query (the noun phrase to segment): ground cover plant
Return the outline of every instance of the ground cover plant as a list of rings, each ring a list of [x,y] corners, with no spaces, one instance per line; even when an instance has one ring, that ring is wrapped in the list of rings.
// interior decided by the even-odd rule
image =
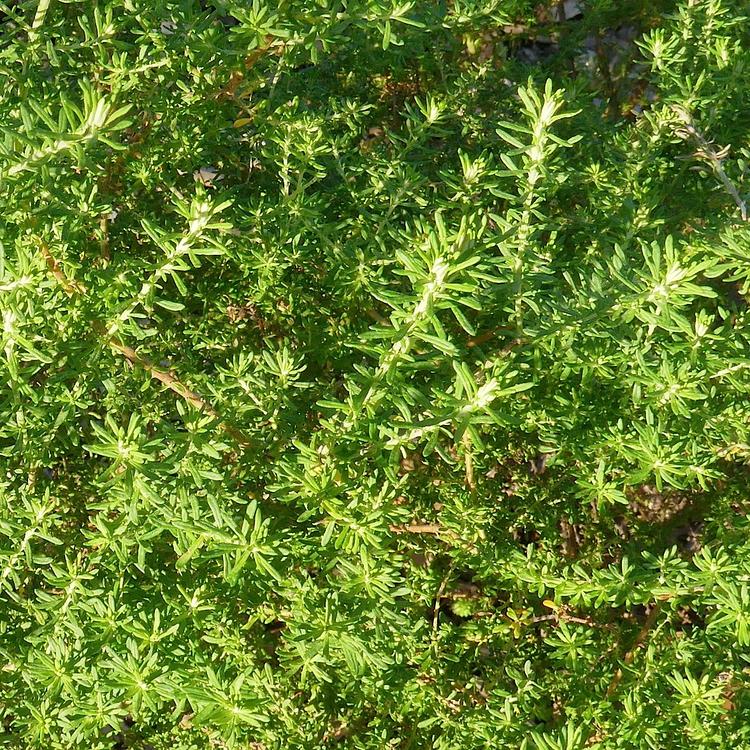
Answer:
[[[523,0],[85,0],[0,1],[0,352],[0,731],[4,746],[23,748],[292,748],[423,749],[730,748],[750,745],[750,553],[747,492],[750,451],[750,227],[748,220],[750,8],[738,0],[594,0],[541,5]]]

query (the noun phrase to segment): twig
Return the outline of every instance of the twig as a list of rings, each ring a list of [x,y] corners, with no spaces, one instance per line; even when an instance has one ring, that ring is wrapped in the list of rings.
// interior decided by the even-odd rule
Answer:
[[[445,532],[438,524],[411,524],[402,526],[392,525],[388,528],[394,533],[400,534],[405,533],[428,534],[438,535]]]
[[[162,383],[171,390],[179,395],[196,408],[218,418],[219,416],[215,409],[201,397],[186,386],[173,375],[156,367],[149,361],[139,355],[134,349],[120,341],[115,336],[107,337],[106,327],[99,321],[93,321],[91,325],[94,330],[103,337],[107,339],[108,344],[114,349],[120,352],[132,365],[136,365],[147,371],[150,376]]]
[[[723,162],[729,152],[728,146],[717,151],[701,132],[697,129],[691,116],[686,110],[678,106],[673,106],[672,109],[683,124],[682,128],[678,129],[677,134],[684,139],[691,138],[697,143],[699,148],[695,153],[696,157],[701,159],[711,167],[714,173],[740,210],[742,221],[748,221],[748,215],[747,204],[742,198],[737,188],[723,168]]]
[[[264,40],[263,44],[249,53],[245,58],[243,62],[245,71],[239,70],[232,71],[229,81],[226,85],[215,94],[215,98],[237,98],[241,99],[243,95],[237,96],[237,91],[244,79],[245,75],[271,48],[274,41],[274,37],[268,34]]]
[[[554,612],[548,615],[536,616],[530,622],[534,624],[552,620],[557,624],[561,622],[569,622],[583,625],[593,628],[611,629],[611,624],[597,622],[592,618],[587,616],[583,617],[576,616],[569,613],[565,605],[554,605]],[[545,606],[553,606],[553,602],[545,602]]]
[[[492,339],[498,331],[502,329],[502,327],[496,327],[492,329],[469,339],[467,342],[467,347],[471,348],[475,346],[480,345]]]
[[[535,624],[543,622],[554,621],[556,622],[560,620],[556,613],[546,615],[536,616],[530,620],[531,624]]]
[[[525,37],[533,41],[545,44],[555,44],[559,39],[559,33],[555,31],[549,31],[548,33],[540,32],[530,26],[518,24],[512,25],[505,25],[501,27],[502,33],[509,36],[518,36]]]
[[[736,371],[750,367],[750,363],[747,362],[743,362],[724,369],[710,376],[711,379],[723,377]]]
[[[74,280],[70,280],[64,273],[55,257],[52,254],[47,244],[39,239],[39,244],[49,270],[64,290],[70,296],[77,294],[84,294],[86,290],[81,284]]]
[[[476,491],[476,486],[474,472],[473,455],[471,451],[471,440],[468,431],[464,433],[462,441],[464,450],[465,472],[465,479],[467,488],[474,494]]]
[[[92,320],[90,324],[93,330],[113,348],[124,356],[132,365],[141,367],[153,378],[181,397],[197,409],[215,418],[223,430],[239,444],[245,448],[253,443],[242,431],[222,419],[220,415],[214,407],[198,394],[190,389],[172,374],[157,367],[131,347],[123,343],[116,337],[108,334],[107,327],[102,321]],[[71,296],[84,294],[86,290],[80,283],[67,277],[45,242],[39,239],[39,246],[50,271],[66,292]]]
[[[105,215],[100,218],[99,226],[101,234],[100,241],[100,246],[101,256],[104,261],[109,262],[111,259],[109,236],[109,217]]]
[[[654,604],[637,636],[628,652],[625,655],[623,661],[625,665],[630,665],[634,660],[636,651],[645,641],[656,620],[661,608],[659,604]],[[608,698],[612,696],[616,690],[623,676],[622,668],[620,666],[615,674],[607,690],[606,695]]]
[[[387,326],[391,325],[390,321],[381,315],[373,308],[369,308],[366,312],[367,315],[376,322],[382,325]]]
[[[447,575],[442,581],[435,596],[435,604],[433,614],[433,621],[432,623],[433,631],[437,631],[439,623],[440,602],[447,585],[448,577]]]
[[[245,447],[249,447],[253,442],[240,430],[223,420],[215,408],[202,397],[184,384],[170,372],[162,370],[140,355],[131,347],[123,343],[113,336],[108,336],[106,326],[100,321],[91,321],[92,328],[114,349],[119,352],[134,366],[138,366],[147,372],[153,379],[157,380],[189,403],[195,408],[217,419],[222,429],[238,443]]]

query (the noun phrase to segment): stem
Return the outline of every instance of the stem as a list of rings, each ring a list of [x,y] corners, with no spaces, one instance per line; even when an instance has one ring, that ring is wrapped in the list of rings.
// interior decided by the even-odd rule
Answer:
[[[726,147],[717,151],[699,130],[695,126],[691,115],[684,109],[673,106],[673,110],[685,125],[677,134],[684,138],[692,137],[699,147],[695,155],[710,166],[714,174],[740,210],[742,221],[748,221],[748,211],[746,202],[742,198],[737,188],[724,169],[722,164],[730,148]]]
[[[105,323],[99,320],[90,321],[92,329],[114,349],[119,352],[134,366],[138,366],[145,370],[153,379],[157,380],[189,403],[195,408],[214,417],[225,432],[243,447],[248,447],[254,443],[244,432],[224,420],[213,406],[197,393],[189,388],[171,373],[160,369],[109,332]],[[85,294],[85,288],[75,280],[69,279],[62,270],[46,243],[39,239],[39,247],[50,271],[69,296]]]
[[[633,662],[637,649],[643,644],[652,628],[661,609],[659,604],[655,604],[652,608],[647,618],[628,652],[625,655],[623,661],[625,665],[629,665]],[[608,698],[612,696],[616,690],[623,676],[622,668],[620,667],[615,674],[607,690],[606,695]]]

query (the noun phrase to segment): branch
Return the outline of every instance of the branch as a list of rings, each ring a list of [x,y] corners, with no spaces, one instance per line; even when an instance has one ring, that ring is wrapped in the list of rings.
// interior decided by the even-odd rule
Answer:
[[[476,494],[476,486],[474,468],[471,439],[468,431],[465,432],[462,440],[464,452],[465,472],[465,482],[467,487],[472,494]]]
[[[630,665],[634,660],[636,651],[645,641],[659,614],[661,609],[659,604],[655,604],[650,611],[642,627],[628,652],[625,655],[623,661],[625,665]],[[606,695],[607,698],[611,697],[616,690],[623,676],[623,671],[620,666],[615,674],[607,690]]]
[[[674,105],[672,109],[684,125],[676,133],[684,139],[691,138],[697,143],[698,149],[695,153],[696,158],[701,159],[711,167],[714,173],[740,210],[742,221],[748,221],[748,215],[747,204],[742,198],[737,188],[723,168],[723,162],[729,151],[728,146],[717,151],[713,146],[696,127],[690,114],[686,110]]]
[[[70,280],[64,273],[55,257],[52,254],[47,244],[39,240],[40,247],[42,254],[45,259],[48,269],[59,283],[64,290],[69,296],[73,296],[77,294],[84,294],[86,290],[81,284],[74,280]]]
[[[189,388],[170,372],[162,370],[145,358],[138,354],[136,350],[120,341],[116,336],[109,335],[105,323],[99,320],[91,320],[90,324],[93,330],[114,349],[123,355],[132,365],[141,367],[154,379],[160,382],[195,408],[215,418],[223,430],[241,446],[249,447],[253,442],[246,434],[223,419],[215,408],[201,396]],[[85,294],[85,288],[78,282],[67,277],[45,242],[39,239],[39,246],[47,264],[49,270],[69,296]]]
[[[401,526],[393,525],[389,527],[391,532],[398,534],[406,533],[429,534],[438,535],[446,532],[437,524],[413,524]]]

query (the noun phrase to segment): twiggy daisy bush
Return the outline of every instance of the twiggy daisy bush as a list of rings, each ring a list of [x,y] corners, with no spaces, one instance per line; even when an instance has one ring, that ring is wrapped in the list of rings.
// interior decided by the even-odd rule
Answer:
[[[0,731],[4,747],[29,748],[466,750],[498,748],[541,750],[744,747],[750,745],[750,556],[747,488],[750,457],[750,227],[747,208],[750,153],[748,7],[737,0],[592,0],[541,5],[523,0],[95,0],[5,0],[0,5]]]

